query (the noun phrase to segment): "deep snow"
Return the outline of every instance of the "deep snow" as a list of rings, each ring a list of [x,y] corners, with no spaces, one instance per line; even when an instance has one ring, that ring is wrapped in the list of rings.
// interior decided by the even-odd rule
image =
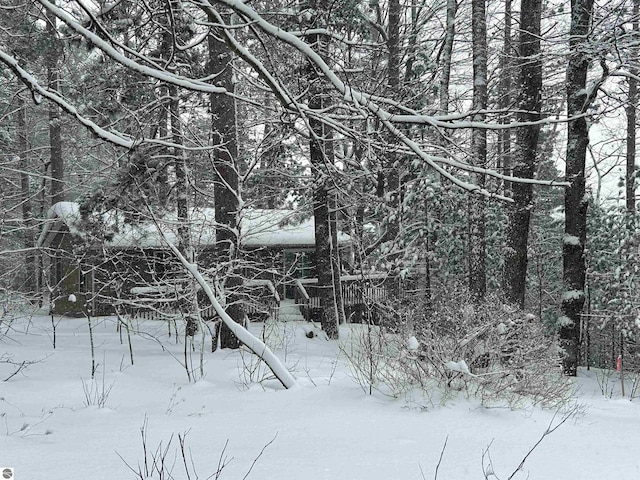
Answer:
[[[143,461],[140,428],[146,423],[148,453],[172,439],[166,459],[175,479],[187,478],[178,453],[178,434],[188,432],[185,440],[200,480],[215,472],[221,455],[228,461],[220,479],[242,479],[265,445],[273,440],[253,467],[248,479],[351,479],[376,480],[433,478],[445,439],[447,443],[438,472],[438,480],[483,479],[482,458],[487,446],[498,478],[507,479],[551,423],[556,412],[534,408],[513,411],[507,408],[485,408],[473,399],[458,398],[432,407],[418,393],[394,400],[379,393],[369,396],[354,382],[336,343],[304,336],[305,325],[293,321],[272,329],[269,341],[296,377],[300,387],[285,391],[276,380],[256,381],[269,374],[261,367],[252,379],[248,378],[249,353],[225,351],[204,354],[205,376],[190,384],[182,364],[184,343],[168,337],[166,323],[149,321],[138,325],[146,334],[133,336],[134,365],[130,365],[126,336],[122,345],[113,318],[94,319],[96,381],[90,381],[90,353],[87,320],[56,317],[56,350],[52,345],[53,330],[50,317],[25,318],[0,325],[0,355],[14,362],[37,362],[0,385],[0,467],[14,467],[16,480],[59,479],[136,479],[125,463],[136,469]],[[562,425],[541,443],[514,478],[546,479],[640,479],[640,402],[620,397],[618,376],[608,377],[607,389],[613,389],[612,399],[603,396],[594,372],[582,372],[576,383],[581,414]],[[87,392],[89,397],[111,388],[104,406],[87,405]],[[0,381],[10,375],[16,367],[0,362]],[[263,325],[254,323],[251,330],[260,335]],[[190,355],[197,368],[198,351]],[[341,335],[347,337],[350,329],[342,328]]]

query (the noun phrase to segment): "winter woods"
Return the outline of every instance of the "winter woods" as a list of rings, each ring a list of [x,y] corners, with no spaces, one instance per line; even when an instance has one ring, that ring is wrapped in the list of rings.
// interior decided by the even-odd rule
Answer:
[[[551,343],[556,332],[565,373],[575,375],[578,365],[594,362],[586,341],[593,329],[614,328],[617,340],[612,349],[631,348],[637,338],[637,304],[630,293],[636,286],[635,153],[638,64],[638,1],[521,1],[317,2],[240,1],[84,2],[43,0],[29,3],[7,1],[0,8],[0,153],[2,298],[62,305],[73,287],[88,309],[100,295],[132,305],[132,288],[173,286],[191,333],[205,328],[211,292],[234,323],[217,323],[214,346],[238,348],[238,339],[225,325],[240,324],[256,313],[256,288],[266,297],[302,301],[307,319],[317,321],[330,339],[339,337],[339,324],[355,320],[382,324],[390,331],[434,331],[433,305],[456,301],[453,292],[466,291],[479,306],[490,296],[498,313],[509,303],[533,315]],[[248,213],[262,209],[292,211],[276,228],[294,227],[313,217],[313,244],[251,243],[245,235]],[[126,247],[146,252],[150,274],[133,281],[113,260],[125,251],[110,240],[126,231],[147,232]],[[80,205],[73,246],[53,235],[46,241],[52,206],[66,200]],[[205,294],[181,269],[165,245],[148,243],[149,227],[170,233],[186,268],[197,264],[212,289]],[[604,226],[610,223],[625,225],[616,238]],[[613,278],[620,288],[604,287],[600,278]],[[199,211],[214,209],[205,226]],[[409,319],[402,311],[409,303],[416,309]]]

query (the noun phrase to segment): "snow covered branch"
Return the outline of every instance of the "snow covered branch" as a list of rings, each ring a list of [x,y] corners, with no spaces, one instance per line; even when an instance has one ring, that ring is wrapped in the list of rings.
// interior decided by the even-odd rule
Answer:
[[[215,310],[217,314],[225,324],[243,344],[264,361],[284,387],[288,389],[295,387],[297,385],[295,380],[286,368],[269,348],[264,343],[235,321],[227,314],[217,299],[212,288],[199,271],[197,265],[189,262],[187,260],[173,243],[169,241],[161,230],[159,230],[165,241],[169,247],[185,268],[193,277],[204,291]]]
[[[425,148],[405,134],[401,124],[429,125],[435,128],[481,128],[492,129],[513,128],[531,124],[526,122],[512,123],[507,125],[464,120],[459,116],[441,116],[425,115],[389,98],[364,92],[342,78],[314,49],[300,32],[287,31],[272,23],[247,4],[238,0],[216,0],[215,4],[231,9],[246,25],[228,25],[214,6],[214,1],[196,0],[191,3],[203,11],[207,18],[202,24],[216,29],[217,34],[222,35],[228,47],[250,67],[278,100],[282,108],[305,121],[313,117],[345,135],[364,138],[368,133],[355,131],[347,122],[353,117],[312,109],[300,99],[290,93],[286,85],[245,45],[234,36],[235,29],[247,26],[260,41],[260,33],[296,50],[306,58],[340,96],[343,102],[335,107],[352,111],[359,118],[373,117],[400,142],[409,154],[416,157],[460,188],[470,192],[507,201],[511,200],[465,180],[448,169],[443,168],[443,164],[465,171],[484,174],[512,182],[521,182],[552,186],[566,186],[565,181],[526,179],[502,175],[492,170],[468,165],[464,162],[438,157],[428,153]],[[164,67],[152,59],[108,36],[106,40],[88,28],[72,14],[48,0],[39,0],[43,7],[110,58],[124,67],[161,82],[199,93],[230,95],[242,101],[250,101],[211,83],[207,79],[188,78]],[[37,101],[43,97],[57,104],[100,138],[119,146],[130,149],[144,142],[161,143],[166,146],[184,148],[159,139],[135,139],[116,131],[101,127],[80,114],[76,108],[57,92],[42,87],[37,80],[19,65],[16,59],[0,50],[0,58],[29,88]],[[551,123],[557,120],[545,119],[536,123]],[[332,36],[328,30],[313,32]],[[100,20],[93,15],[92,24]]]
[[[149,77],[190,90],[197,91],[204,93],[217,93],[221,94],[228,93],[225,88],[216,86],[206,82],[185,77],[168,71],[163,69],[153,68],[135,61],[124,55],[96,34],[83,26],[73,18],[70,14],[46,0],[40,0],[40,3],[50,12],[65,23],[69,27],[116,61],[125,67]]]
[[[17,78],[21,80],[29,89],[33,93],[35,103],[40,103],[43,97],[55,103],[99,137],[113,144],[126,148],[132,148],[139,143],[118,132],[110,131],[101,127],[94,122],[82,116],[75,107],[58,94],[41,86],[36,78],[21,67],[16,59],[4,51],[0,49],[0,59],[7,67],[13,71]]]
[[[417,143],[406,137],[394,123],[423,123],[450,128],[452,124],[431,116],[415,114],[409,116],[395,115],[384,109],[381,105],[386,104],[406,111],[406,108],[389,99],[364,93],[345,83],[337,74],[312,47],[294,33],[285,31],[265,19],[257,12],[248,5],[237,0],[217,0],[217,2],[230,8],[244,19],[267,34],[295,48],[307,58],[342,96],[343,100],[351,104],[359,111],[365,110],[379,119],[383,125],[414,153],[440,174],[451,181],[462,189],[489,197],[494,197],[511,202],[510,198],[494,194],[471,183],[461,180],[437,164],[432,156],[426,153]],[[466,128],[474,127],[493,128],[492,124],[481,122],[464,122]],[[527,180],[528,183],[538,183],[548,185],[565,185],[554,181]],[[254,58],[247,49],[242,49],[243,58]],[[298,105],[299,110],[309,114],[311,111],[302,105]],[[520,178],[512,177],[511,181],[520,182]],[[503,124],[496,124],[495,128],[504,128]],[[465,164],[457,163],[456,167],[463,168]],[[520,122],[516,126],[523,126],[527,122]],[[475,166],[474,170],[483,170]],[[213,7],[209,7],[213,14]],[[467,166],[464,170],[471,170]]]

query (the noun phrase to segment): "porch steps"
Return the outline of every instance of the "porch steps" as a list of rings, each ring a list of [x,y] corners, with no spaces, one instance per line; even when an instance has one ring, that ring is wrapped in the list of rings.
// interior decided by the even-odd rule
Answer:
[[[279,319],[282,321],[299,321],[303,322],[305,320],[301,313],[300,309],[293,299],[283,299],[280,304],[279,311]]]

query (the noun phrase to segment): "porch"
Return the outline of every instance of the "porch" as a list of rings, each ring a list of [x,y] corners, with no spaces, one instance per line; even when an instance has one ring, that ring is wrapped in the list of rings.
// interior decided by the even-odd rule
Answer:
[[[378,324],[383,317],[389,314],[386,310],[392,295],[398,300],[405,297],[408,292],[406,284],[397,278],[385,273],[378,273],[365,275],[342,275],[340,281],[345,316],[348,323],[364,323],[369,322]],[[321,317],[320,290],[317,278],[295,279],[295,302],[298,306],[303,317],[308,321],[319,321]]]
[[[269,319],[288,321],[293,320],[321,321],[320,290],[317,278],[302,278],[287,281],[288,298],[281,298],[277,288],[270,280],[253,280],[245,282],[242,300],[244,310],[250,321],[262,321]],[[355,323],[371,322],[378,324],[385,314],[385,309],[392,292],[396,299],[405,298],[410,292],[406,282],[401,282],[395,277],[380,273],[366,275],[342,275],[341,286],[345,315],[348,322]],[[122,302],[122,311],[136,318],[157,319],[182,315],[188,310],[180,287],[173,287],[168,292],[166,286],[160,287],[132,287],[128,300]],[[199,310],[201,318],[208,320],[216,317],[216,313],[205,298],[199,294],[199,303],[204,306]]]

